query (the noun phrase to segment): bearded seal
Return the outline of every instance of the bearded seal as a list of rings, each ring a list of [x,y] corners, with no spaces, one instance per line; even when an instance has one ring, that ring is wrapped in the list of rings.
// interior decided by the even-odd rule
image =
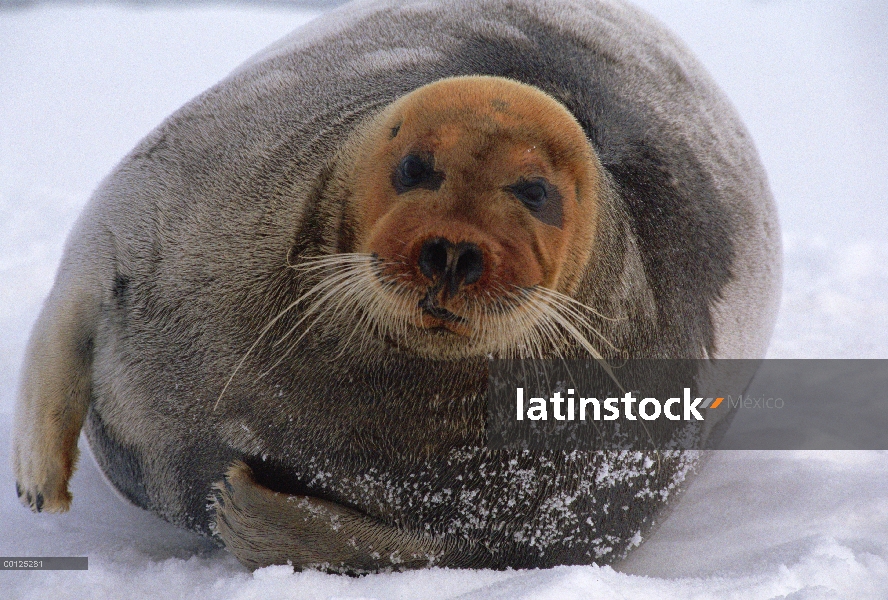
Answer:
[[[81,428],[107,480],[127,499],[177,525],[216,536],[248,567],[282,563],[349,573],[428,566],[512,568],[615,562],[640,543],[677,495],[700,456],[690,451],[647,453],[493,451],[484,445],[487,356],[684,358],[763,357],[774,322],[780,279],[779,235],[773,200],[752,142],[729,103],[683,46],[646,15],[619,1],[501,0],[438,2],[361,2],[332,12],[252,59],[166,120],[133,150],[100,186],[71,233],[55,283],[30,337],[16,412],[13,459],[20,499],[35,511],[65,511]]]

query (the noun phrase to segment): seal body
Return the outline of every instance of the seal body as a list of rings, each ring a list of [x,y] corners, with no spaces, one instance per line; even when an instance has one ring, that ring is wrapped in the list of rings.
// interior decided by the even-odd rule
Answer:
[[[251,567],[285,561],[349,572],[428,565],[506,568],[616,561],[641,541],[681,488],[700,456],[694,452],[554,454],[488,450],[484,436],[487,355],[662,358],[762,358],[773,326],[780,279],[779,236],[773,202],[753,145],[729,103],[679,42],[646,15],[620,2],[483,0],[478,2],[364,2],[334,10],[262,53],[170,117],[138,146],[102,184],[72,232],[56,282],[32,335],[16,417],[14,459],[21,498],[34,509],[65,510],[81,425],[106,477],[130,501],[184,527],[216,535]],[[527,309],[517,321],[494,315],[515,310],[524,296],[502,290],[540,290],[559,295],[536,296],[540,308],[565,296],[589,309],[590,335],[528,334],[539,315]],[[497,326],[472,329],[474,318]]]

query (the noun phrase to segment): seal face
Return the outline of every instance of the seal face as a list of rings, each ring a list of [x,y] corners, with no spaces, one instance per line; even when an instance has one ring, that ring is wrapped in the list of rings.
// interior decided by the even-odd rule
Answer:
[[[442,80],[420,88],[388,106],[357,142],[354,165],[350,164],[348,220],[353,224],[353,245],[357,252],[372,255],[378,291],[366,305],[374,325],[402,348],[433,359],[539,351],[537,325],[555,294],[573,293],[592,250],[598,214],[599,166],[580,126],[562,105],[536,88],[501,78],[463,77]]]
[[[13,462],[21,501],[36,511],[67,511],[81,427],[101,469],[125,498],[176,524],[216,537],[246,565],[287,564],[353,573],[426,566],[511,568],[616,562],[639,543],[676,497],[701,456],[693,452],[529,452],[490,449],[485,442],[487,356],[571,358],[761,358],[767,346],[779,297],[780,261],[776,213],[758,157],[734,110],[683,46],[646,16],[619,2],[500,0],[431,3],[379,0],[331,11],[322,22],[275,45],[170,117],[135,148],[96,192],[70,236],[54,286],[31,335],[15,417]]]

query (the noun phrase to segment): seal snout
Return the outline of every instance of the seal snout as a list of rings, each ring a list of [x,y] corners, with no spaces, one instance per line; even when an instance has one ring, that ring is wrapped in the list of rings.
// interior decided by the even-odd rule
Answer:
[[[421,273],[432,281],[433,287],[438,288],[443,288],[445,297],[454,297],[461,287],[470,285],[477,282],[481,278],[484,268],[483,252],[476,244],[464,241],[455,244],[443,237],[436,237],[425,241],[421,247],[418,259],[418,265]]]

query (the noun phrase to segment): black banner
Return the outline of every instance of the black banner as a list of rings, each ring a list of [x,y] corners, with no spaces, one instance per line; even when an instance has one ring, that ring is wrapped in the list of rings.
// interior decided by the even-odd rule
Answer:
[[[491,449],[565,450],[774,449],[888,449],[888,360],[635,360],[611,364],[589,360],[491,360],[488,399],[488,444]]]

